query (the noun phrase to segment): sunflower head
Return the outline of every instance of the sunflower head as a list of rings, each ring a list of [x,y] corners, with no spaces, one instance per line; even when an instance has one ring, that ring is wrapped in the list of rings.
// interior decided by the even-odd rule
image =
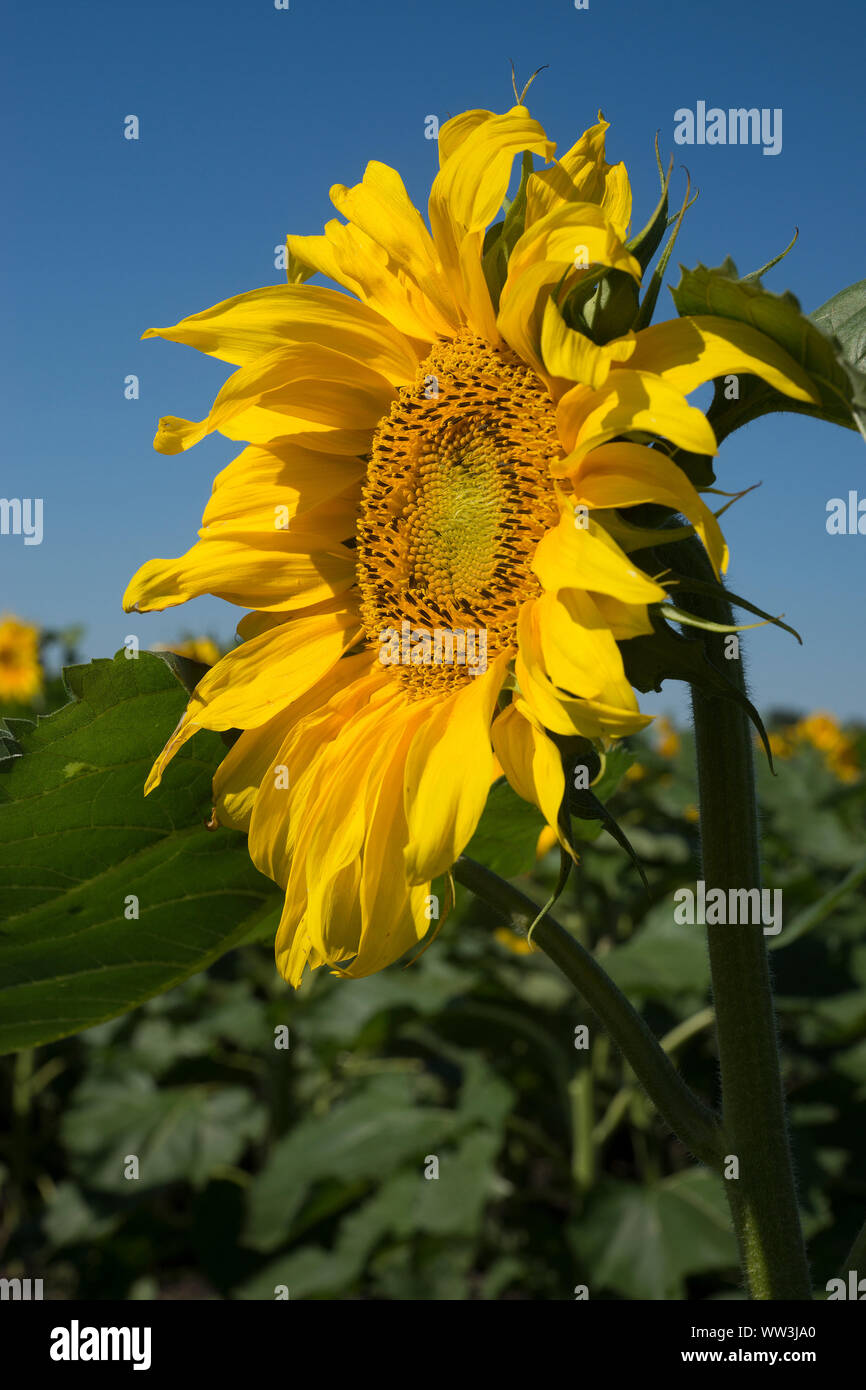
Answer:
[[[43,673],[39,658],[39,630],[37,626],[24,622],[9,614],[0,616],[0,699],[22,704],[27,703],[40,694],[43,688]]]
[[[160,452],[178,454],[214,430],[247,446],[217,477],[197,543],[181,558],[146,562],[126,591],[126,609],[163,609],[208,592],[250,610],[238,626],[242,642],[203,676],[148,781],[151,790],[172,754],[200,728],[242,731],[214,778],[216,821],[248,831],[251,856],[286,892],[276,960],[293,984],[309,964],[360,977],[396,960],[442,920],[448,902],[432,891],[474,834],[492,782],[501,777],[542,811],[551,838],[573,857],[566,803],[567,748],[608,744],[647,725],[623,664],[623,644],[654,633],[653,614],[667,599],[667,570],[641,560],[659,533],[628,521],[628,510],[650,504],[683,521],[665,540],[698,535],[718,576],[728,561],[717,519],[676,461],[679,452],[715,453],[713,429],[687,398],[696,387],[726,372],[753,372],[799,400],[813,400],[808,380],[790,357],[751,326],[705,316],[642,328],[638,312],[646,237],[629,240],[632,195],[625,167],[606,161],[603,117],[562,154],[520,101],[506,113],[470,109],[443,125],[426,220],[410,201],[398,172],[374,160],[358,184],[331,187],[337,216],[317,236],[288,236],[288,284],[259,288],[148,334],[194,346],[235,366],[204,421],[163,418],[155,442]],[[518,157],[520,186],[506,199]],[[311,283],[317,273],[342,289]]]

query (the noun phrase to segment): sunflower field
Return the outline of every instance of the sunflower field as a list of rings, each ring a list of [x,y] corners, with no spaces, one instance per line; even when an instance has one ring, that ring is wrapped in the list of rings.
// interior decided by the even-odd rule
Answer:
[[[211,775],[225,748],[214,733],[179,751],[158,806],[139,794],[155,745],[185,704],[168,652],[75,666],[76,633],[46,634],[11,616],[0,633],[16,656],[0,657],[5,758],[0,786],[0,844],[15,886],[4,902],[0,967],[2,1111],[12,1117],[0,1151],[2,1275],[42,1278],[50,1299],[676,1300],[744,1298],[723,1182],[669,1133],[623,1058],[546,956],[463,888],[431,947],[410,962],[350,983],[318,970],[292,993],[274,970],[273,939],[281,895],[251,867],[240,833],[208,831]],[[776,772],[758,755],[758,789],[766,886],[784,891],[785,931],[769,941],[801,1214],[815,1288],[822,1290],[844,1259],[866,1202],[866,1132],[854,1120],[866,1092],[865,733],[820,712],[778,711],[767,721]],[[705,932],[672,919],[672,893],[699,875],[693,736],[660,720],[619,747],[596,787],[640,865],[598,819],[580,819],[580,858],[555,913],[625,993],[696,1093],[712,1103],[718,1074]],[[466,853],[541,904],[552,894],[560,859],[542,815],[498,781]],[[212,643],[180,645],[181,660],[212,659]],[[116,921],[137,913],[135,959]]]

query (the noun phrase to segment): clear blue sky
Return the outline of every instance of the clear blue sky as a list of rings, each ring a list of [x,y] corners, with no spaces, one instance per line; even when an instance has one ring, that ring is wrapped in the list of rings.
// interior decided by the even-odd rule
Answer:
[[[272,251],[288,232],[317,233],[331,212],[328,187],[358,180],[369,157],[397,166],[416,202],[424,208],[437,150],[424,136],[424,118],[481,106],[504,111],[512,102],[509,59],[522,79],[546,62],[528,104],[564,150],[602,109],[611,123],[609,157],[627,161],[640,225],[656,201],[654,132],[702,190],[678,244],[677,260],[714,265],[731,253],[744,273],[766,262],[800,228],[800,243],[767,283],[795,290],[808,311],[866,273],[864,253],[862,7],[858,0],[730,0],[726,2],[594,0],[581,12],[568,0],[438,0],[433,4],[298,0],[279,12],[270,0],[14,2],[6,10],[2,122],[7,213],[2,262],[6,330],[3,335],[4,442],[0,495],[45,498],[45,539],[40,547],[0,537],[0,606],[47,625],[87,624],[86,656],[109,655],[134,631],[144,647],[194,629],[228,641],[240,612],[210,599],[161,615],[124,617],[119,602],[129,576],[146,557],[181,553],[193,541],[213,475],[238,449],[217,435],[176,459],[155,454],[151,442],[160,414],[202,418],[228,369],[182,346],[138,339],[149,325],[165,325],[240,291],[283,280]],[[863,607],[866,537],[826,535],[825,502],[856,487],[866,497],[866,447],[855,434],[790,415],[758,421],[722,446],[720,486],[764,485],[727,515],[732,586],[799,626],[807,646],[769,629],[750,638],[750,671],[758,703],[829,707],[844,717],[866,715]],[[674,111],[697,103],[783,108],[783,152],[770,158],[757,147],[673,146]],[[141,398],[126,402],[122,383],[129,372],[141,377]],[[122,138],[127,114],[140,117],[140,141]]]

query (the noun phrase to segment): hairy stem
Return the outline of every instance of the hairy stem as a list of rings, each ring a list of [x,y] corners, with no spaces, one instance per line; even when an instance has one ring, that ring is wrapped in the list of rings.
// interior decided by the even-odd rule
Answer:
[[[748,1290],[752,1299],[812,1299],[793,1174],[766,940],[760,923],[707,925],[722,1093],[722,1120],[729,1145],[725,1179]],[[735,701],[692,687],[700,804],[702,876],[707,889],[761,889],[758,817],[754,779],[752,730],[746,713]],[[725,660],[725,637],[704,635],[710,656],[743,694],[746,688],[740,658]],[[703,552],[687,543],[676,547],[677,569],[713,578]],[[733,620],[729,603],[721,598],[695,600],[690,607],[705,618],[729,625]]]

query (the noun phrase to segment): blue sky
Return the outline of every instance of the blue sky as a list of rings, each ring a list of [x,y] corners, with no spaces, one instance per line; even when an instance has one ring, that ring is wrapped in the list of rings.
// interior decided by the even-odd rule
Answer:
[[[684,188],[683,163],[702,192],[686,220],[674,260],[715,265],[730,253],[744,273],[766,262],[800,229],[799,243],[767,284],[796,291],[807,312],[866,273],[863,250],[861,7],[852,0],[730,0],[724,4],[594,0],[581,12],[568,0],[437,0],[436,4],[293,0],[285,12],[268,0],[28,4],[18,0],[7,9],[2,111],[7,215],[1,263],[7,328],[3,336],[4,444],[0,496],[44,498],[44,541],[26,548],[20,537],[0,537],[0,607],[53,627],[84,622],[86,657],[112,654],[133,631],[144,646],[205,630],[228,642],[240,612],[209,598],[162,615],[124,617],[119,601],[130,574],[149,556],[179,554],[193,542],[213,474],[239,450],[217,435],[175,459],[155,454],[151,440],[162,413],[201,419],[229,369],[188,349],[139,335],[239,292],[282,280],[273,252],[289,230],[313,234],[332,213],[327,191],[333,182],[355,183],[371,157],[396,166],[422,209],[436,165],[436,144],[424,138],[425,116],[512,105],[509,59],[522,80],[543,63],[528,105],[564,150],[602,109],[610,122],[608,155],[627,162],[635,193],[635,223],[641,225],[657,200],[653,134],[677,161],[676,189]],[[758,420],[724,444],[718,471],[722,488],[763,485],[726,515],[731,586],[799,627],[807,645],[769,628],[751,636],[749,668],[758,704],[830,708],[844,717],[866,716],[863,627],[866,536],[827,536],[825,503],[853,488],[866,497],[866,445],[854,434],[793,415]],[[709,105],[783,108],[783,146],[774,158],[751,146],[674,146],[674,112],[701,100]],[[675,685],[650,708],[684,709]],[[140,140],[123,139],[124,117],[140,117]],[[124,378],[139,375],[140,400],[124,400]],[[664,290],[658,314],[673,312]]]

